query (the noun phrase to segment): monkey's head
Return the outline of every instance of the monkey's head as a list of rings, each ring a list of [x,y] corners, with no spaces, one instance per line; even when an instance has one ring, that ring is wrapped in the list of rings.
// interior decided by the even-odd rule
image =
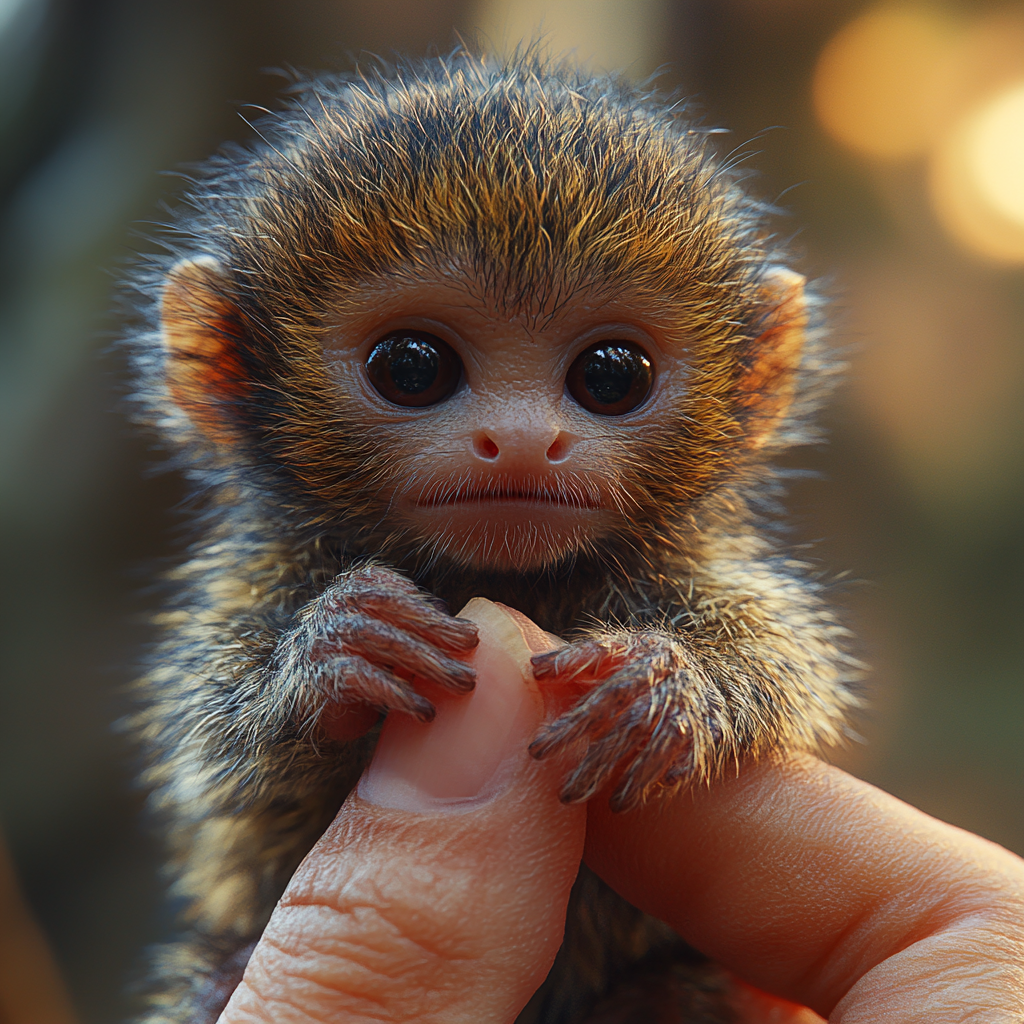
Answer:
[[[282,527],[321,531],[411,564],[439,562],[476,569],[539,571],[578,557],[643,552],[678,543],[694,507],[779,444],[791,420],[807,317],[802,278],[786,269],[766,224],[767,211],[743,192],[737,173],[716,160],[702,131],[654,99],[526,57],[498,67],[462,54],[371,78],[323,79],[297,86],[289,109],[260,123],[261,143],[213,159],[175,228],[187,241],[163,267],[154,391],[164,398],[163,414],[198,466],[260,498],[281,515]]]

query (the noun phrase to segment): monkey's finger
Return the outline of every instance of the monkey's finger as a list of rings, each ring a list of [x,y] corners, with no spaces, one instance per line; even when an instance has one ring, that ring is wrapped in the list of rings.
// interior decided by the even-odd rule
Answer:
[[[530,755],[539,760],[546,758],[556,750],[584,737],[592,741],[601,738],[615,727],[623,714],[640,707],[646,715],[647,702],[643,699],[645,691],[649,690],[649,673],[645,666],[638,665],[619,672],[572,709],[541,728],[529,749]]]
[[[385,590],[377,589],[359,593],[352,600],[353,610],[395,625],[444,650],[461,653],[473,650],[479,644],[478,627],[468,620],[456,618],[436,607],[428,597],[417,591],[411,594],[389,592]]]
[[[376,613],[376,617],[402,626],[443,649],[462,653],[474,649],[479,642],[477,626],[467,620],[452,617],[439,600],[424,592],[404,576],[380,566],[371,565],[361,567],[339,576],[321,599],[321,614],[326,619],[352,614]]]
[[[400,711],[414,717],[423,722],[431,722],[435,715],[434,704],[416,692],[412,686],[383,669],[373,665],[362,657],[347,655],[338,655],[326,667],[334,671],[335,680],[333,697],[343,703],[365,703],[385,711]]]
[[[653,787],[662,782],[667,782],[670,774],[674,774],[675,782],[682,781],[692,769],[692,743],[687,721],[684,715],[667,716],[653,729],[651,734],[628,766],[610,798],[611,809],[617,813],[632,809],[640,804]]]
[[[360,655],[370,663],[401,669],[403,674],[422,677],[452,692],[461,694],[470,692],[475,685],[476,671],[468,664],[449,657],[427,643],[392,625],[366,615],[347,617],[341,636],[332,637],[330,643],[339,644],[348,652]]]
[[[620,772],[622,763],[625,758],[647,745],[652,731],[652,725],[644,707],[636,707],[629,710],[608,734],[591,744],[580,764],[564,781],[560,794],[563,803],[575,803],[589,800]]]
[[[343,624],[352,617],[374,618],[400,627],[430,642],[433,646],[460,653],[474,649],[479,642],[476,625],[466,620],[455,618],[436,607],[431,599],[397,574],[376,570],[383,577],[379,579],[375,576],[368,581],[348,578],[344,584],[336,584],[324,594],[311,625],[324,635],[343,629]]]
[[[436,647],[455,653],[465,653],[475,649],[479,642],[478,627],[469,620],[454,617],[436,608],[424,598],[414,601],[399,601],[392,607],[381,609],[383,618],[391,621]]]
[[[535,679],[567,682],[585,677],[599,678],[614,670],[625,658],[629,647],[623,641],[609,640],[587,640],[531,657]]]
[[[537,760],[543,760],[585,737],[592,740],[601,737],[612,728],[617,715],[628,707],[631,699],[630,695],[623,693],[613,695],[603,694],[600,704],[584,703],[543,726],[538,732],[528,748],[531,756]]]

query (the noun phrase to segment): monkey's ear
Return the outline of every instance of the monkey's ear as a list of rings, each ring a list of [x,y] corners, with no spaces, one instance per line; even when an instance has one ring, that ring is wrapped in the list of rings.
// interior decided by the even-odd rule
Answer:
[[[231,443],[236,438],[229,407],[243,394],[244,369],[239,355],[237,343],[240,334],[237,309],[229,298],[226,278],[219,264],[209,256],[177,263],[167,275],[160,307],[161,332],[166,354],[166,380],[171,397],[208,439],[220,443]]]
[[[808,318],[803,276],[784,267],[773,267],[766,273],[763,283],[766,304],[771,310],[767,329],[754,341],[752,358],[745,366],[738,382],[741,408],[747,413],[747,442],[751,447],[760,448],[768,441],[792,403],[795,387],[795,374],[800,362]]]

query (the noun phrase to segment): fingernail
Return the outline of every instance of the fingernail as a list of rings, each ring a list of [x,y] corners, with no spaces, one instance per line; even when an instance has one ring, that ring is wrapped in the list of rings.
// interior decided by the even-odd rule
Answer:
[[[497,796],[509,786],[517,768],[528,762],[527,746],[544,712],[528,663],[536,645],[546,643],[547,634],[517,613],[483,599],[474,599],[458,614],[477,623],[481,640],[468,662],[477,670],[477,688],[466,696],[442,696],[436,701],[437,713],[433,722],[424,725],[404,715],[389,715],[371,763],[358,784],[357,795],[372,804],[409,811],[430,812],[467,810]]]

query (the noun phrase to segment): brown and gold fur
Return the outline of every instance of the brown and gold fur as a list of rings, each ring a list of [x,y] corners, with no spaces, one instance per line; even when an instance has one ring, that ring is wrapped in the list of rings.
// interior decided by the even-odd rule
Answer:
[[[518,607],[549,631],[571,638],[652,631],[675,646],[685,664],[645,690],[647,729],[648,766],[619,802],[634,803],[659,786],[703,782],[737,761],[779,749],[816,750],[841,740],[856,699],[845,633],[822,600],[820,584],[780,546],[769,523],[780,497],[780,477],[769,462],[782,449],[818,439],[808,420],[838,372],[825,343],[819,303],[812,298],[798,366],[770,343],[775,308],[766,299],[764,273],[790,259],[769,228],[770,211],[745,194],[740,173],[714,155],[706,132],[680,107],[527,55],[502,66],[461,54],[384,72],[297,82],[283,110],[260,121],[258,143],[222,152],[206,165],[162,240],[168,249],[134,273],[138,329],[132,334],[141,418],[159,429],[179,467],[204,497],[195,545],[171,578],[173,589],[133,723],[147,752],[152,807],[168,825],[174,894],[185,901],[184,936],[159,954],[150,1022],[212,1021],[292,871],[333,816],[366,761],[373,737],[346,746],[326,739],[283,666],[309,610],[337,577],[368,560],[397,569],[454,609],[478,594]],[[560,563],[529,574],[473,570],[389,521],[380,483],[414,467],[416,439],[349,419],[324,368],[323,338],[347,304],[392,280],[415,281],[440,274],[522,316],[540,322],[581,291],[611,300],[625,291],[688,340],[692,376],[676,417],[618,456],[607,472],[631,504],[623,526]],[[522,1019],[552,1022],[630,1020],[619,1007],[638,977],[667,979],[644,989],[676,1006],[674,1021],[730,1020],[726,980],[661,927],[584,874],[557,967]],[[168,271],[183,259],[226,269],[199,315],[213,340],[202,350],[168,349],[160,330],[160,299]],[[194,381],[222,374],[215,402]],[[572,792],[576,799],[593,791],[593,766]]]

